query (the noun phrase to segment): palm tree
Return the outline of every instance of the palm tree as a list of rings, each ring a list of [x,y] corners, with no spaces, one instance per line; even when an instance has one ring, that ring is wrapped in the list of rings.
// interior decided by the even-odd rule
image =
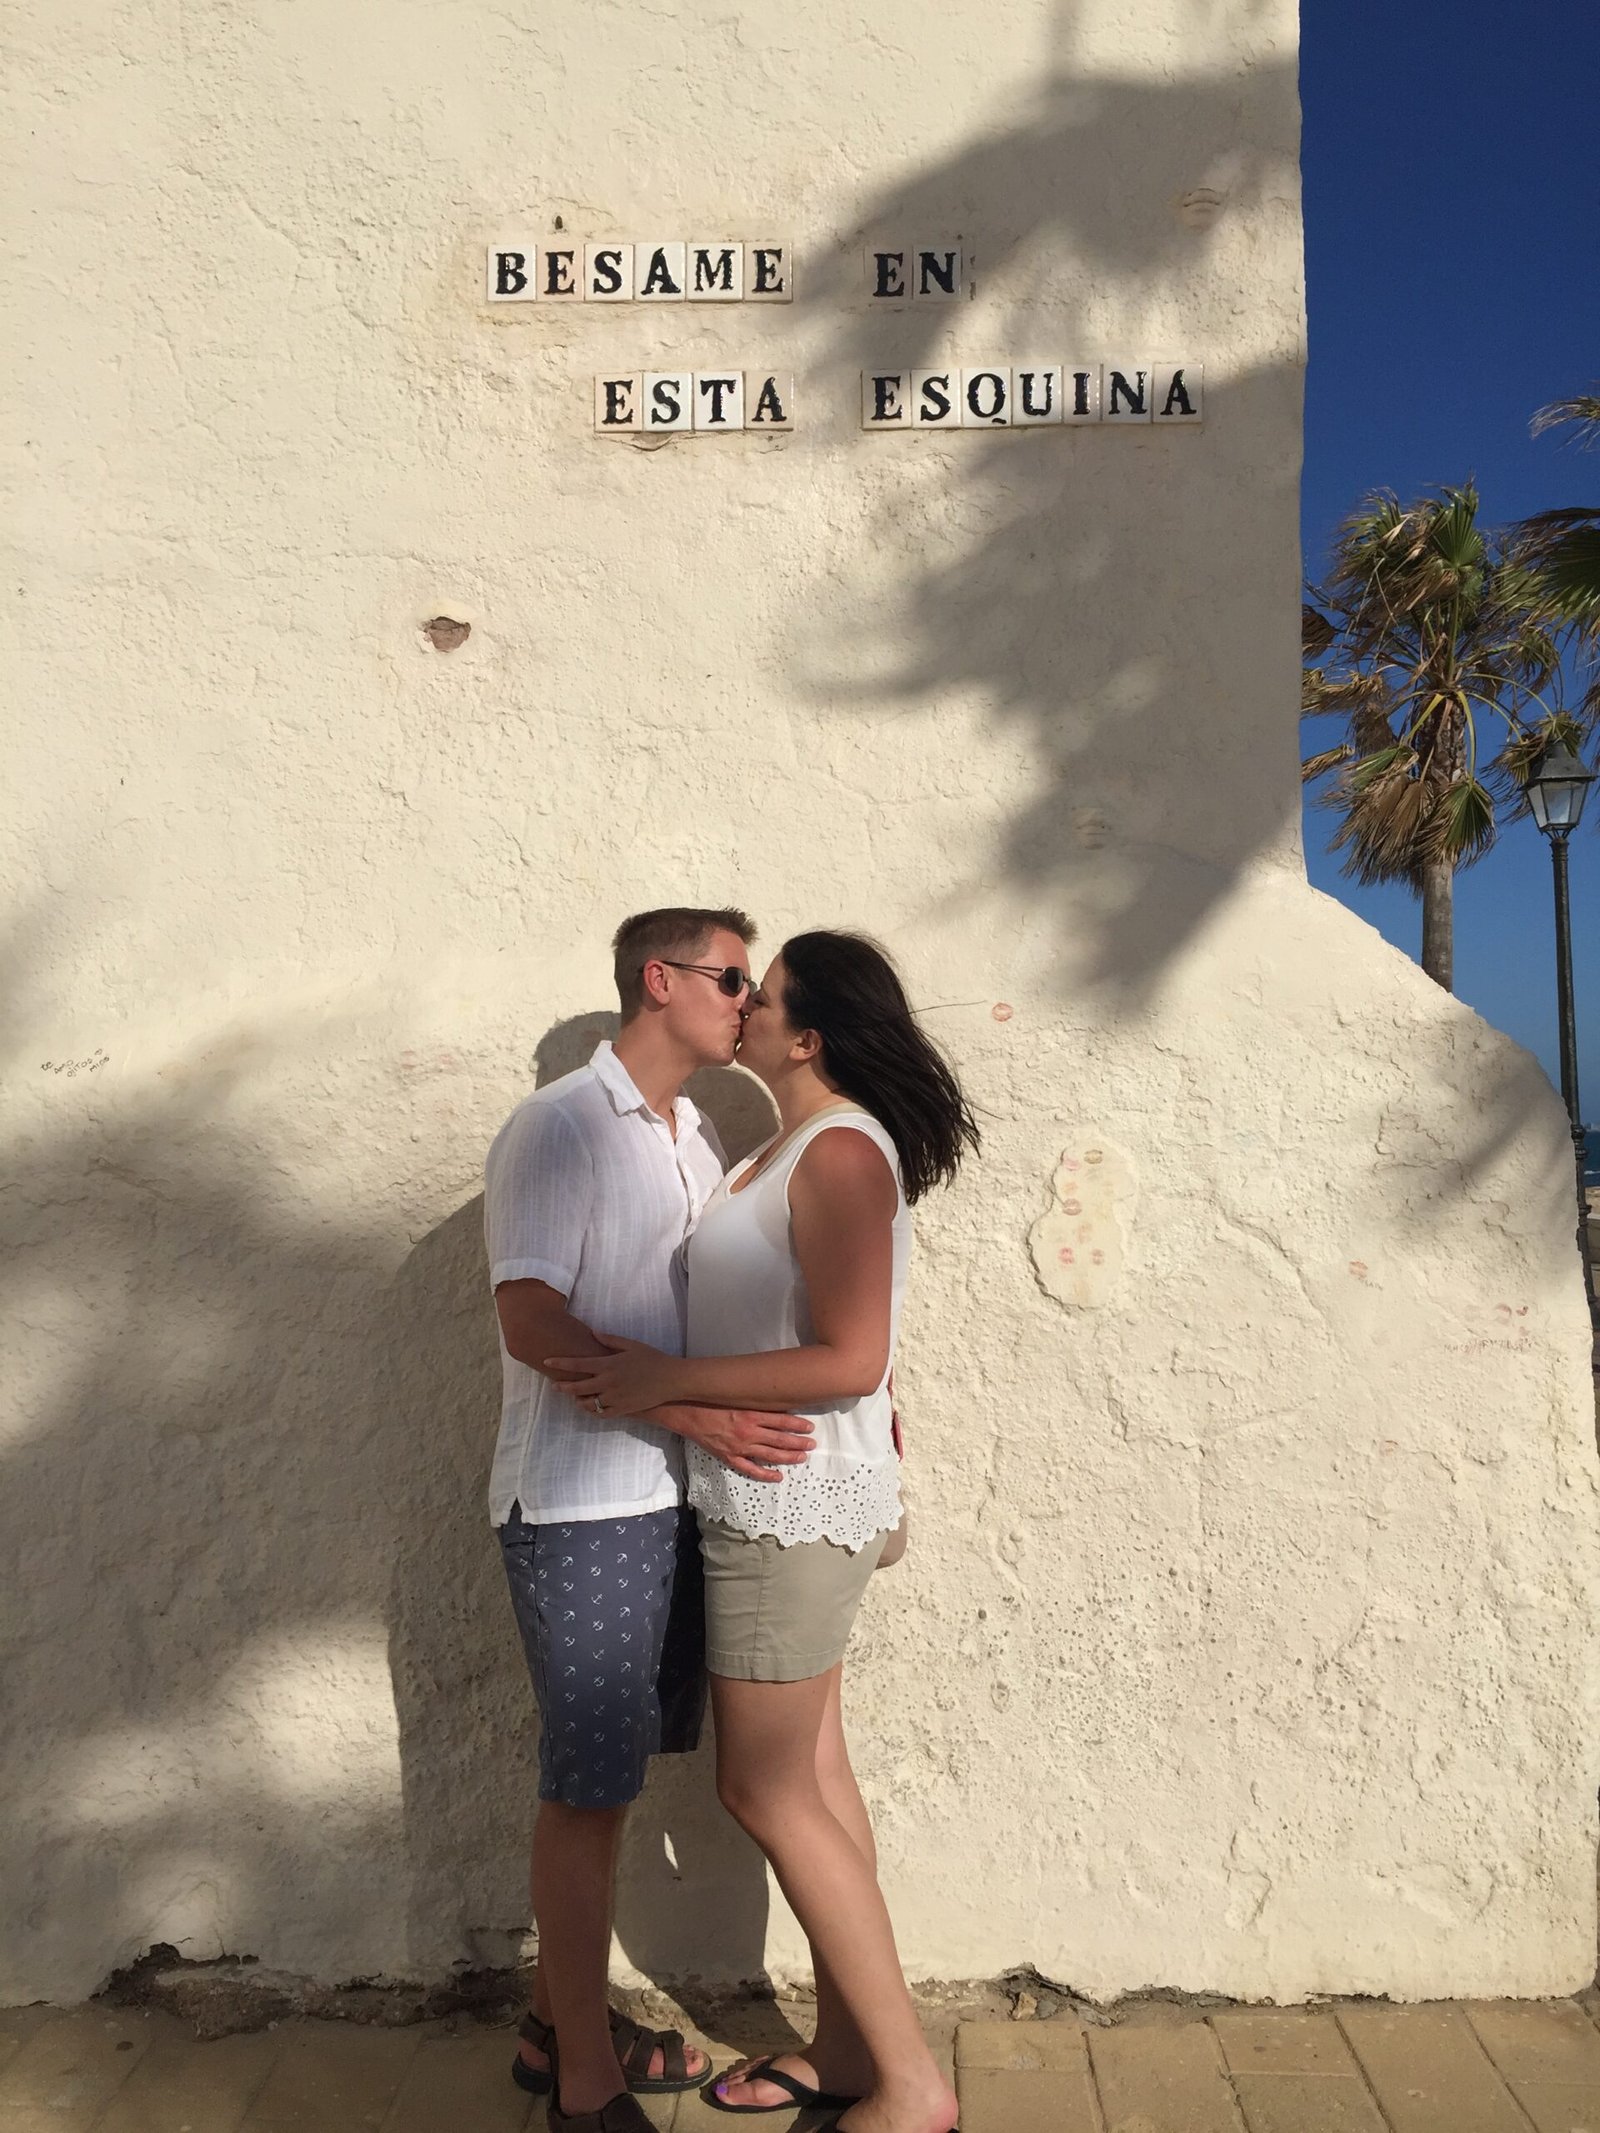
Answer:
[[[1516,554],[1532,572],[1542,592],[1551,622],[1593,645],[1600,640],[1600,507],[1565,507],[1535,515],[1513,529]],[[1600,441],[1600,396],[1591,392],[1555,402],[1537,411],[1530,426],[1533,436],[1572,424],[1575,442],[1584,450]],[[1600,682],[1596,680],[1585,701],[1590,710],[1600,710]]]
[[[1329,846],[1345,852],[1344,872],[1366,884],[1403,880],[1422,899],[1422,968],[1448,991],[1453,985],[1453,877],[1493,846],[1499,814],[1519,806],[1525,772],[1553,732],[1571,733],[1572,723],[1549,710],[1542,694],[1560,671],[1559,628],[1542,607],[1531,569],[1505,540],[1479,525],[1477,489],[1469,482],[1404,506],[1388,492],[1368,496],[1338,530],[1330,572],[1303,611],[1303,716],[1343,719],[1346,735],[1337,745],[1309,755],[1301,767],[1306,783],[1336,772],[1321,802],[1342,818]],[[1493,731],[1479,734],[1486,714]]]

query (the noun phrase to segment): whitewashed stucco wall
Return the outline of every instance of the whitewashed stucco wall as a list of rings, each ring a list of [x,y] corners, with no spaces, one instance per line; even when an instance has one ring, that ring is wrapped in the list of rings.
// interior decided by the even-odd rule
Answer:
[[[1303,881],[1294,759],[1301,316],[1294,11],[1282,0],[698,8],[303,0],[19,0],[12,77],[10,584],[3,1307],[6,1785],[0,1998],[75,1997],[156,1941],[316,1974],[430,1976],[516,1946],[532,1767],[527,1700],[481,1503],[497,1376],[474,1204],[483,1146],[536,1067],[573,1059],[607,1008],[603,941],[619,914],[653,900],[743,900],[772,944],[803,923],[868,923],[894,947],[984,1114],[986,1158],[924,1216],[905,1346],[915,1540],[866,1608],[850,1681],[851,1722],[911,1970],[985,1975],[1025,1960],[1095,1996],[1155,1984],[1251,1995],[1548,1993],[1588,1979],[1594,1954],[1596,1471],[1562,1115],[1538,1068]],[[862,438],[855,421],[864,364],[1175,353],[1207,364],[1207,425],[1196,433]],[[714,1807],[705,1762],[661,1770],[635,1820],[619,1918],[619,1963],[660,1978],[801,1968],[794,1926]],[[801,294],[790,309],[485,308],[484,243],[558,217],[574,235],[776,234],[796,246]],[[794,435],[636,450],[589,433],[591,373],[749,361],[799,375]],[[862,237],[959,233],[977,289],[960,311],[868,316],[856,274]],[[1069,1306],[1040,1289],[1027,1245],[1064,1153],[1080,1159],[1102,1260]],[[420,632],[440,612],[474,625],[449,655]],[[1198,186],[1224,196],[1209,228],[1178,212]]]

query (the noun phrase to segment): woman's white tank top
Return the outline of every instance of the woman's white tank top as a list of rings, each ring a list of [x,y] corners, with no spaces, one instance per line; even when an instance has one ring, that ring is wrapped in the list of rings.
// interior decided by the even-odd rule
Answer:
[[[686,1245],[688,1313],[686,1353],[691,1356],[746,1354],[809,1345],[815,1340],[803,1274],[793,1250],[788,1184],[801,1155],[820,1132],[845,1128],[863,1133],[882,1150],[896,1178],[897,1204],[892,1229],[892,1282],[889,1353],[892,1361],[909,1261],[912,1227],[893,1141],[884,1127],[864,1109],[825,1110],[797,1131],[764,1171],[741,1190],[732,1191],[772,1142],[735,1167],[714,1191]],[[786,1544],[825,1538],[856,1552],[900,1518],[899,1462],[892,1439],[888,1369],[874,1393],[838,1407],[795,1409],[815,1422],[815,1446],[803,1465],[787,1468],[775,1484],[745,1479],[692,1442],[688,1446],[688,1497],[700,1513],[753,1536],[769,1534]]]

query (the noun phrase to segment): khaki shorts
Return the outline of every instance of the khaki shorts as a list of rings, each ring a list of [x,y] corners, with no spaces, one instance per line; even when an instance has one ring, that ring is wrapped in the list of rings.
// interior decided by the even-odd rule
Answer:
[[[720,1522],[701,1518],[701,1544],[705,1580],[707,1667],[714,1674],[746,1680],[784,1682],[805,1680],[829,1671],[844,1655],[860,1600],[889,1535],[880,1532],[856,1553],[826,1539],[783,1545],[771,1535],[753,1537]]]

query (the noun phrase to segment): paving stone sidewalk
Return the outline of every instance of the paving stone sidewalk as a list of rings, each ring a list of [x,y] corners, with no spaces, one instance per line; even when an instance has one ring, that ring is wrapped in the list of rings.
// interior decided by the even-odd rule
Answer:
[[[1405,2008],[1357,2001],[1304,2010],[1208,2009],[1134,2003],[1106,2026],[1084,2026],[1067,2014],[1048,2021],[964,2021],[943,2053],[954,2064],[963,2133],[1455,2133],[1600,2133],[1600,1999],[1589,1993],[1571,2001],[1442,2003]],[[307,2020],[204,2043],[171,2014],[97,2006],[0,2011],[0,2133],[541,2133],[544,2108],[521,2095],[507,2078],[513,2032],[466,2022],[387,2029]],[[644,2100],[658,2133],[726,2133],[729,2123],[694,2094]],[[727,2038],[703,2037],[718,2064],[737,2056]],[[786,2133],[792,2121],[775,2114],[764,2123]],[[802,2133],[818,2114],[797,2114]]]

